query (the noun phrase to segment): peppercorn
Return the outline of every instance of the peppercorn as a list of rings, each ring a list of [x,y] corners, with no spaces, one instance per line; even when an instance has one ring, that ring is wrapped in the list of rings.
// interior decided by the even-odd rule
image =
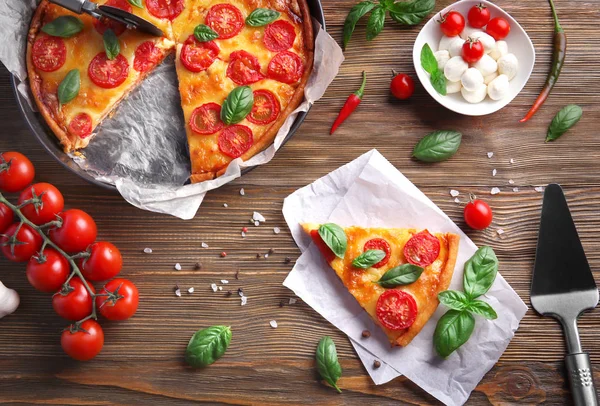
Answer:
[[[381,362],[379,360],[375,360],[373,364],[373,368],[376,369],[380,367],[381,366]]]
[[[362,331],[362,337],[364,338],[368,338],[372,335],[371,334],[369,330],[366,330]]]

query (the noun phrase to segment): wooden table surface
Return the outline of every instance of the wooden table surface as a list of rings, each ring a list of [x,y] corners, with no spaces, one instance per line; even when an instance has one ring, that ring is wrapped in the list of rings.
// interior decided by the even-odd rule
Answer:
[[[557,4],[569,41],[569,51],[560,81],[542,110],[527,125],[518,123],[543,85],[551,59],[552,24],[547,1],[500,0],[497,4],[513,15],[530,34],[538,56],[532,77],[523,91],[509,106],[489,117],[463,117],[442,108],[418,85],[410,102],[393,101],[388,90],[391,68],[415,76],[411,57],[412,45],[420,27],[405,29],[388,20],[384,32],[372,43],[365,42],[364,21],[359,24],[338,77],[312,111],[296,136],[280,151],[272,162],[209,194],[192,222],[142,211],[127,204],[121,197],[82,181],[51,159],[30,133],[16,106],[6,70],[0,71],[0,151],[15,150],[26,153],[37,167],[37,180],[51,182],[61,189],[69,207],[80,207],[97,219],[100,239],[113,241],[123,252],[125,263],[122,275],[136,282],[142,298],[135,318],[123,323],[104,323],[106,344],[95,361],[81,364],[70,359],[60,349],[59,335],[66,323],[53,313],[50,296],[33,291],[25,277],[24,266],[0,259],[0,280],[21,293],[22,303],[16,314],[0,320],[0,404],[214,404],[432,404],[436,400],[403,377],[381,386],[374,386],[345,336],[304,303],[286,305],[292,293],[281,285],[299,254],[280,212],[284,197],[375,147],[462,227],[462,209],[449,195],[450,188],[477,194],[490,202],[495,214],[493,226],[482,232],[467,231],[476,244],[491,244],[500,259],[500,272],[528,305],[542,194],[533,187],[558,181],[564,187],[591,266],[600,279],[600,140],[598,135],[600,78],[596,51],[600,48],[599,1],[558,0]],[[553,404],[571,403],[563,372],[564,345],[561,330],[553,319],[541,318],[530,308],[504,355],[471,395],[470,404],[542,403]],[[192,370],[184,365],[183,354],[190,336],[197,330],[215,324],[232,325],[233,339],[225,356],[206,370]],[[426,133],[441,128],[456,129],[465,134],[458,154],[448,161],[430,166],[410,160],[412,147]],[[314,359],[315,345],[323,335],[330,335],[336,342],[344,372],[339,384],[343,395],[318,382]],[[545,131],[556,111],[569,102],[581,105],[585,113],[579,125],[555,143],[544,144]],[[349,92],[359,85],[361,69],[367,70],[369,81],[362,106],[333,137],[327,131]],[[582,346],[591,353],[596,379],[600,383],[600,312],[596,311],[580,318]],[[341,28],[346,14],[356,0],[323,0],[328,27],[335,40],[341,40]],[[244,289],[249,304],[241,308],[239,296],[211,292],[210,283],[230,279],[229,290]],[[240,238],[240,231],[255,210],[267,217],[267,224],[250,230],[246,239]],[[195,287],[195,293],[174,297],[175,283],[182,288]],[[276,252],[267,259],[255,257],[273,248]],[[490,196],[491,187],[500,187],[501,194]],[[268,325],[273,318],[280,324],[276,330]],[[199,260],[204,265],[200,271],[192,267]],[[438,1],[437,11],[451,2]],[[280,235],[273,234],[273,226],[282,227]],[[150,255],[141,252],[148,246],[155,251]],[[181,263],[183,270],[174,271],[174,263]],[[201,249],[204,240],[211,248]]]

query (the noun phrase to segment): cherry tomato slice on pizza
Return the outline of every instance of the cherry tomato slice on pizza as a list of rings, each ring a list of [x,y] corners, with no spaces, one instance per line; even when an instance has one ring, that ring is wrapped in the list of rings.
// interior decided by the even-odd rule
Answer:
[[[232,158],[238,158],[251,148],[253,144],[253,135],[251,129],[242,125],[234,125],[224,129],[219,136],[218,145],[222,153]]]
[[[183,11],[184,7],[184,0],[146,0],[145,3],[149,13],[158,18],[165,18],[170,20],[174,20]]]
[[[253,92],[254,96],[254,104],[250,113],[246,118],[252,123],[259,125],[266,125],[276,120],[280,112],[280,103],[274,94],[267,90],[261,89]]]
[[[293,84],[300,80],[304,71],[304,66],[300,57],[294,53],[287,51],[279,53],[270,61],[268,68],[268,77],[286,84]]]
[[[376,314],[379,321],[385,328],[392,330],[401,330],[409,328],[415,321],[417,313],[417,305],[415,300],[411,294],[397,289],[391,289],[385,291],[379,298],[376,305]]]
[[[105,52],[101,52],[92,60],[88,68],[88,75],[92,82],[98,86],[106,89],[118,87],[120,85],[127,79],[129,71],[129,65],[127,60],[121,53],[113,60],[108,59]]]
[[[244,18],[240,10],[236,7],[230,4],[218,4],[212,7],[211,7],[207,14],[205,22],[208,26],[218,33],[220,39],[228,39],[234,37],[241,31],[244,26],[245,22]]]
[[[259,61],[257,57],[243,50],[237,51],[230,54],[230,59],[226,74],[231,80],[240,85],[248,85],[263,79],[264,75],[260,72],[261,68]]]
[[[180,56],[181,63],[191,72],[202,72],[212,65],[219,53],[220,49],[216,43],[212,41],[206,42],[200,42],[192,35],[190,35],[183,45]]]
[[[193,132],[203,135],[210,135],[219,131],[224,127],[224,123],[220,120],[221,106],[215,103],[207,103],[195,109],[191,116],[189,124]]]
[[[274,52],[278,52],[288,50],[293,46],[296,36],[295,28],[292,24],[284,20],[278,20],[266,26],[263,41],[267,49]]]
[[[152,41],[145,41],[136,48],[134,59],[134,69],[139,72],[145,72],[157,64],[160,60],[163,54],[160,48],[156,47]]]
[[[412,237],[406,244],[404,248],[404,256],[408,262],[414,265],[425,267],[429,265],[435,261],[439,255],[440,251],[440,243],[437,237],[434,236],[425,230],[412,236]]]
[[[380,268],[386,265],[389,261],[391,254],[391,248],[388,242],[381,238],[376,238],[370,240],[366,242],[364,246],[363,251],[374,250],[381,250],[385,252],[385,257],[379,262],[372,266],[379,269]]]
[[[90,136],[92,132],[92,120],[90,116],[86,113],[81,112],[76,115],[70,122],[68,128],[69,132],[74,135],[80,137],[78,138],[84,139]]]
[[[310,231],[310,235],[313,241],[323,255],[327,262],[333,261],[336,257],[335,253],[328,247],[319,234],[317,229]]]
[[[32,48],[32,61],[34,66],[39,70],[45,72],[52,72],[57,70],[63,66],[66,60],[66,54],[67,52],[65,44],[62,38],[44,35],[40,35],[36,40]]]
[[[94,19],[94,26],[99,34],[103,35],[106,30],[110,28],[117,36],[121,35],[127,28],[125,24],[106,18],[101,19]],[[103,5],[114,7],[132,13],[132,7],[127,0],[109,0]]]

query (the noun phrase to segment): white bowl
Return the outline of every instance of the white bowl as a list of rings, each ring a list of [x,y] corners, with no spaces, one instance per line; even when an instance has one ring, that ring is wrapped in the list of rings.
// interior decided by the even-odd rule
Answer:
[[[535,49],[528,35],[515,19],[499,7],[485,0],[462,0],[451,5],[442,10],[441,13],[446,13],[452,10],[460,12],[467,19],[467,13],[472,6],[482,3],[486,5],[491,13],[491,18],[502,17],[509,21],[511,27],[511,31],[505,40],[508,45],[508,52],[515,54],[519,63],[517,75],[511,81],[508,95],[501,100],[493,101],[488,97],[480,103],[472,104],[463,99],[461,92],[442,96],[434,89],[430,82],[429,76],[422,67],[420,61],[421,48],[427,42],[435,53],[440,40],[443,35],[436,20],[439,20],[440,12],[436,13],[424,26],[415,40],[413,51],[413,61],[417,75],[423,86],[433,98],[445,107],[453,111],[464,115],[475,116],[487,115],[496,112],[508,104],[516,97],[526,84],[532,72],[535,61]]]

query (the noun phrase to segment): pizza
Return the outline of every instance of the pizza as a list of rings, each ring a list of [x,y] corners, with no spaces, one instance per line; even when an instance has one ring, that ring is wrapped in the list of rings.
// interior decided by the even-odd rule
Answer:
[[[421,230],[397,228],[368,228],[352,227],[342,228],[334,224],[302,224],[303,229],[308,233],[327,261],[349,291],[363,308],[386,334],[392,345],[405,346],[419,333],[438,307],[438,293],[447,289],[451,281],[458,252],[459,236],[451,233],[432,234],[427,230]]]
[[[66,152],[73,152],[86,147],[94,135],[95,129],[134,88],[170,54],[175,54],[179,87],[192,168],[191,181],[196,182],[216,177],[223,173],[234,158],[247,160],[271,144],[286,119],[303,100],[305,85],[312,70],[314,43],[310,13],[305,0],[146,0],[142,2],[123,0],[100,0],[94,1],[132,12],[158,26],[166,35],[161,38],[153,37],[113,21],[96,19],[87,15],[77,15],[46,0],[42,0],[35,13],[29,31],[27,49],[27,65],[33,97],[42,115]],[[241,110],[237,93],[243,93],[245,104]],[[229,115],[221,115],[221,109],[225,103]]]

